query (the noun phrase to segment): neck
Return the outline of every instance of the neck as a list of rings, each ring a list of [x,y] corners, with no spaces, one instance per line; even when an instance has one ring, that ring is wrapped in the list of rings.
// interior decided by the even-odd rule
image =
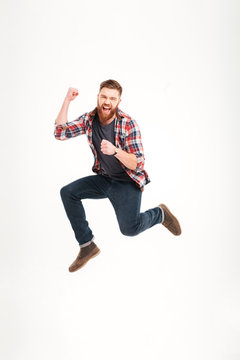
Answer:
[[[116,117],[116,113],[109,119],[106,120],[102,118],[99,114],[99,111],[98,114],[99,122],[103,125],[107,125],[111,123],[115,118]]]

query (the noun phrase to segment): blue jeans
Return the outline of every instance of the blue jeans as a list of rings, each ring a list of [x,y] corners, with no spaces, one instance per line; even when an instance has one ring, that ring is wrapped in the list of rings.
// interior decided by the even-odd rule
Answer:
[[[162,223],[162,212],[159,207],[155,207],[144,212],[140,213],[142,192],[134,182],[129,182],[117,181],[101,175],[92,175],[77,180],[63,187],[60,192],[65,210],[78,242],[82,246],[92,240],[93,234],[88,224],[81,199],[101,199],[108,198],[113,206],[115,211],[121,233],[127,236],[134,236],[157,224]],[[106,220],[105,226],[107,226],[107,222]]]

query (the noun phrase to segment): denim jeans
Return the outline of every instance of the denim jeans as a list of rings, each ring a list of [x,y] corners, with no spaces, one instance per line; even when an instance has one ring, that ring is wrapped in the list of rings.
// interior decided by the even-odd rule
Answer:
[[[83,246],[93,239],[93,234],[87,222],[84,208],[81,200],[86,199],[101,199],[108,198],[113,206],[121,232],[127,236],[134,236],[157,224],[162,223],[162,211],[158,206],[141,213],[140,211],[142,192],[134,182],[117,181],[102,175],[92,175],[77,180],[63,187],[60,192],[65,210],[80,247]],[[107,219],[104,225],[107,226]]]

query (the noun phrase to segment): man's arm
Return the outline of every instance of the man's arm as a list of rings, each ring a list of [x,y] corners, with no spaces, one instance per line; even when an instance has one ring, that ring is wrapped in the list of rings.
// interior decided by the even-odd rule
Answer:
[[[54,135],[57,140],[65,140],[85,133],[85,129],[84,116],[81,116],[75,120],[71,122],[68,122],[67,115],[70,102],[75,99],[78,94],[78,90],[74,88],[69,88],[68,92],[64,100],[63,104],[56,120],[55,121],[55,128]]]
[[[55,122],[56,125],[60,125],[64,124],[68,122],[67,118],[68,110],[70,102],[76,98],[77,95],[78,97],[78,90],[74,88],[70,88],[69,87],[68,92],[65,98],[62,106],[57,118]]]
[[[134,154],[137,160],[136,168],[134,169],[137,173],[138,172],[142,171],[144,168],[145,160],[143,147],[142,142],[140,129],[136,121],[132,119],[128,123],[126,129],[126,133],[124,149],[127,153],[132,154]]]
[[[113,155],[126,166],[129,170],[142,171],[144,168],[145,158],[144,156],[140,130],[138,124],[132,119],[128,124],[126,131],[124,150],[120,148],[116,148],[113,144],[106,140],[102,140],[101,149],[104,154]],[[114,154],[117,150],[117,154],[115,156]]]
[[[61,109],[55,122],[55,125],[61,125],[67,123],[68,121],[67,117],[68,113],[68,110],[70,103],[71,102],[65,99],[64,100],[64,101],[62,105]]]
[[[117,153],[115,156],[118,160],[122,162],[127,168],[132,170],[136,170],[137,166],[137,158],[135,154],[131,153],[129,153],[119,148],[117,148]]]
[[[134,153],[129,153],[119,148],[117,148],[110,142],[106,140],[102,140],[101,145],[101,151],[105,154],[110,155],[114,155],[114,154],[117,150],[117,154],[115,156],[118,160],[122,162],[126,167],[132,170],[135,170],[137,166],[137,158]]]

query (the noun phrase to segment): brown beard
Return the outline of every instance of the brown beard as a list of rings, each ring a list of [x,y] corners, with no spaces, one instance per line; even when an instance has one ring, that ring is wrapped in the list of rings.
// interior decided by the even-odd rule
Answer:
[[[117,107],[111,109],[109,114],[104,114],[104,113],[102,109],[99,105],[98,103],[97,106],[97,111],[100,121],[100,122],[104,123],[111,119],[115,114],[116,116],[116,111],[118,106],[115,106]]]

